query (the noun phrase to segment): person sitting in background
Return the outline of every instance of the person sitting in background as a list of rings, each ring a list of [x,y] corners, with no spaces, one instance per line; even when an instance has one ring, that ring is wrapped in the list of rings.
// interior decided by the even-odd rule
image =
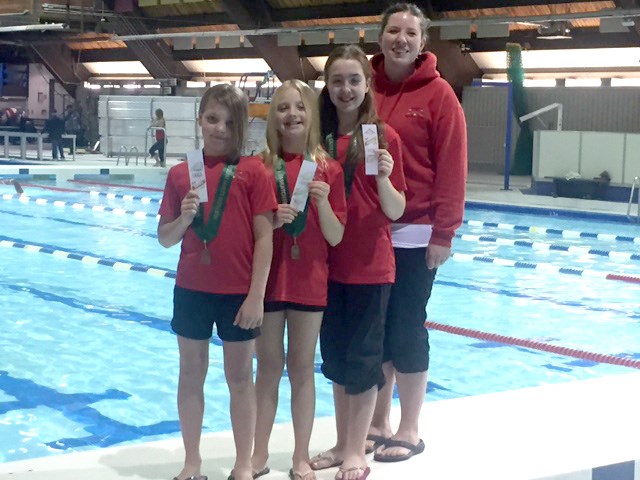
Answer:
[[[56,110],[53,109],[50,118],[45,123],[42,133],[48,133],[51,144],[53,160],[58,160],[58,151],[60,155],[60,160],[65,160],[62,139],[62,135],[64,134],[65,126],[64,120],[58,116]]]

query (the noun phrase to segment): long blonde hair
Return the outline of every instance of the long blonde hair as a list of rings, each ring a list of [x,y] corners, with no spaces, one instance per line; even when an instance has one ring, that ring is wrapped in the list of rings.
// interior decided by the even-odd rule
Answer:
[[[287,89],[294,89],[299,93],[307,115],[307,133],[306,144],[307,150],[312,160],[322,166],[326,163],[326,159],[328,155],[321,145],[320,138],[320,118],[316,94],[310,86],[298,79],[294,79],[283,82],[273,95],[267,117],[266,138],[266,146],[262,154],[265,164],[272,168],[279,157],[283,155],[282,147],[276,119],[277,108],[282,96]]]

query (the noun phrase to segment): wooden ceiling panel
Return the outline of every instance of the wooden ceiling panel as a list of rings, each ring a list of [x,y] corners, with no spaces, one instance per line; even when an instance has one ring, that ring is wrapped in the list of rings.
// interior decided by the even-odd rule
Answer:
[[[366,24],[379,23],[381,18],[380,16],[367,16],[365,17],[349,17],[326,19],[316,19],[292,21],[282,22],[282,26],[286,28],[298,28],[322,26],[341,25]]]
[[[2,0],[0,3],[0,14],[22,14],[26,10],[31,10],[32,4],[31,0]]]
[[[145,14],[151,17],[191,16],[195,16],[205,14],[224,13],[225,10],[222,4],[221,0],[204,0],[204,1],[193,3],[179,3],[175,4],[141,7]]]
[[[580,1],[558,4],[509,7],[477,9],[463,11],[443,12],[442,15],[445,18],[477,18],[491,16],[508,16],[512,17],[556,15],[561,14],[595,12],[606,9],[615,9],[617,4],[613,1],[579,2]]]
[[[326,6],[347,4],[364,3],[368,2],[370,0],[299,0],[268,0],[269,5],[274,8],[298,8],[311,7]]]

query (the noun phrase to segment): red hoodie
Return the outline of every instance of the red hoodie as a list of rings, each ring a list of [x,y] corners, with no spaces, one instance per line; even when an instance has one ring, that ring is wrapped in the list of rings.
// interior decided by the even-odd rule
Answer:
[[[431,224],[433,228],[430,243],[450,248],[456,229],[462,224],[467,167],[467,146],[466,125],[463,110],[451,87],[440,75],[436,68],[437,59],[431,52],[419,54],[416,63],[416,70],[402,82],[390,82],[384,70],[384,55],[376,54],[371,61],[374,72],[373,88],[379,117],[394,128],[400,135],[403,147],[403,163],[407,186],[407,204],[404,214],[396,223]]]

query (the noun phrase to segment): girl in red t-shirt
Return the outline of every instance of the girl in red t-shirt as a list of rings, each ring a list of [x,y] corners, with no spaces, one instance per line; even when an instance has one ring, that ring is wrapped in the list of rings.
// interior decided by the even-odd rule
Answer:
[[[377,390],[385,383],[382,368],[385,314],[391,286],[395,278],[395,267],[390,235],[390,222],[400,217],[404,211],[406,186],[403,174],[399,138],[395,131],[378,120],[370,88],[371,72],[367,58],[359,47],[351,45],[336,48],[330,55],[325,65],[324,74],[326,85],[321,94],[322,133],[326,148],[343,166],[348,197],[348,219],[342,242],[331,251],[327,306],[321,328],[320,341],[323,360],[322,371],[333,383],[337,431],[337,442],[334,447],[312,459],[311,468],[319,469],[341,465],[335,480],[364,480],[370,472],[365,455],[365,441],[375,405]],[[378,138],[377,175],[365,175],[365,151],[362,129],[363,124],[375,124]]]
[[[264,294],[272,255],[273,213],[277,207],[269,174],[259,158],[239,157],[247,132],[248,105],[246,95],[234,86],[221,84],[210,88],[201,99],[198,121],[203,133],[205,173],[208,201],[201,203],[195,190],[191,190],[187,161],[170,168],[161,207],[158,234],[159,241],[165,248],[182,242],[174,292],[174,308],[171,326],[178,336],[180,367],[178,391],[178,410],[185,449],[185,462],[182,470],[175,478],[179,480],[192,479],[201,480],[201,458],[199,448],[204,408],[204,385],[208,364],[209,345],[214,323],[223,345],[225,375],[230,392],[232,425],[236,447],[236,458],[233,475],[236,480],[252,480],[251,456],[256,416],[256,403],[253,381],[252,358],[263,315]]]
[[[309,465],[309,445],[315,409],[314,356],[323,312],[326,305],[329,245],[335,246],[342,240],[346,218],[346,203],[342,168],[320,145],[319,116],[316,93],[306,84],[298,80],[288,80],[277,89],[272,99],[267,119],[267,146],[263,154],[265,164],[271,173],[273,187],[279,202],[274,224],[274,253],[266,292],[265,317],[257,343],[257,365],[256,390],[258,410],[253,458],[254,476],[267,471],[268,444],[275,417],[278,399],[278,389],[286,358],[288,375],[291,385],[291,402],[295,442],[290,476],[298,480],[312,480],[315,476]],[[312,181],[308,184],[309,198],[304,209],[297,211],[290,203],[302,166],[310,162],[316,163],[316,171]],[[286,357],[284,346],[285,324],[288,336]]]

